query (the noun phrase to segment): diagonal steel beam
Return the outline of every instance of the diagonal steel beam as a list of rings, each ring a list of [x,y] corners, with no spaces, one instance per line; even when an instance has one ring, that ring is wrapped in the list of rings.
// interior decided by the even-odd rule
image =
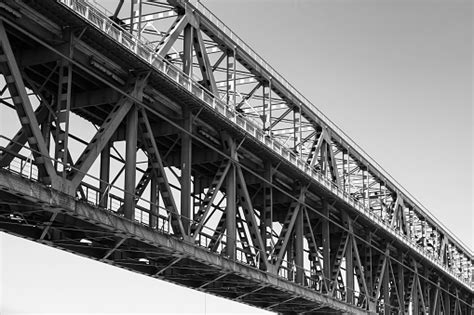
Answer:
[[[264,267],[267,268],[267,257],[265,248],[256,219],[253,206],[250,197],[245,180],[242,170],[239,164],[235,164],[236,168],[237,176],[237,188],[239,192],[240,203],[243,209],[247,224],[252,240],[253,244],[257,247],[260,253],[260,259],[263,263]]]
[[[103,149],[107,144],[132,107],[133,105],[133,100],[127,96],[123,96],[109,114],[102,125],[84,150],[71,171],[68,176],[72,183],[72,189],[75,190],[77,188],[87,172]],[[136,97],[143,88],[146,80],[138,79],[131,94],[132,97]]]
[[[194,48],[196,52],[196,55],[202,75],[203,79],[204,86],[210,90],[215,96],[219,96],[218,90],[212,69],[206,49],[204,41],[202,37],[201,31],[199,29],[195,29],[193,33],[193,39]]]
[[[14,155],[10,153],[18,153],[24,145],[28,140],[28,136],[23,127],[17,131],[17,132],[11,141],[6,145],[4,153],[0,153],[0,167],[3,167],[7,165],[14,159]],[[48,115],[48,110],[43,101],[36,110],[35,113],[36,118],[39,124],[41,124],[47,119]]]
[[[334,153],[331,147],[331,143],[330,138],[328,135],[326,138],[328,154],[328,155],[325,156],[330,160],[328,164],[329,164],[332,177],[332,178],[336,183],[339,188],[340,186],[340,178],[336,161]]]
[[[353,236],[352,238],[353,244],[352,250],[353,248],[354,256],[356,264],[360,271],[365,270],[362,265],[358,248],[356,240]],[[367,296],[369,294],[365,276],[361,275],[360,278],[362,283],[362,287],[364,291],[364,292]],[[352,229],[352,224],[351,227]]]
[[[262,84],[260,81],[242,100],[237,106],[236,104],[236,109],[240,109],[248,99],[250,99],[254,94],[262,85]]]
[[[4,76],[17,113],[23,128],[27,137],[28,144],[32,149],[35,161],[39,168],[46,176],[43,180],[45,183],[50,184],[58,188],[61,186],[61,181],[57,180],[58,178],[52,163],[49,157],[49,152],[47,146],[40,130],[38,121],[34,112],[25,87],[19,67],[17,63],[4,26],[3,22],[0,20],[0,71]]]
[[[275,125],[276,125],[282,120],[292,111],[293,111],[293,107],[290,107],[274,121],[271,124],[267,129],[270,130],[272,130]]]
[[[148,151],[150,160],[152,165],[152,170],[156,175],[158,182],[158,186],[162,196],[166,209],[171,216],[171,223],[174,233],[179,236],[187,235],[182,222],[181,217],[178,211],[164,167],[162,159],[155,140],[152,128],[145,110],[142,106],[139,106],[139,111],[141,115],[141,122],[145,125],[146,132],[144,136],[148,141],[146,150]]]
[[[187,15],[179,15],[173,23],[167,33],[160,42],[157,46],[155,50],[159,56],[164,57],[169,51],[177,39],[178,39],[179,35],[184,29],[189,22]]]
[[[295,210],[289,212],[285,221],[287,221],[286,228],[282,228],[282,230],[280,234],[277,242],[275,246],[275,250],[278,248],[277,259],[274,265],[277,271],[281,264],[291,235],[293,231],[293,229],[298,213],[301,209],[301,204],[304,202],[306,190],[304,187],[300,192],[298,201],[293,201],[291,207]],[[291,216],[288,218],[289,214]]]
[[[318,137],[316,138],[314,142],[311,150],[312,154],[311,158],[309,162],[310,166],[313,167],[316,163],[318,159],[318,153],[320,152],[321,148],[322,145],[325,138],[324,136],[325,130],[322,130]],[[318,133],[315,134],[318,135]]]
[[[224,181],[229,170],[231,165],[231,161],[223,161],[215,177],[214,178],[210,188],[209,188],[199,209],[193,221],[199,222],[191,227],[195,240],[200,233],[206,221],[206,218],[216,197],[220,190]]]
[[[122,238],[118,241],[116,243],[113,248],[109,249],[106,253],[100,260],[102,262],[108,259],[108,257],[122,245],[122,244],[129,238],[126,237]]]
[[[385,272],[387,272],[387,261],[389,253],[389,249],[387,248],[384,253],[379,275],[377,276],[378,280],[378,281],[375,292],[375,298],[377,298],[380,293],[381,289],[382,283],[381,283],[384,276]]]

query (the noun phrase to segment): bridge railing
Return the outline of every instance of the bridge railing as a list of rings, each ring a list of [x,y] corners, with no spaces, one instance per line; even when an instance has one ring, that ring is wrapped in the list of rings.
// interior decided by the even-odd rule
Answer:
[[[423,256],[455,279],[460,281],[469,287],[474,287],[470,279],[464,279],[461,272],[455,272],[446,266],[437,255],[434,255],[425,248],[419,246],[416,242],[393,227],[356,199],[325,176],[311,167],[297,155],[274,139],[268,137],[253,123],[218,99],[206,89],[173,65],[162,58],[152,49],[129,33],[122,29],[105,15],[85,0],[58,0],[63,4],[74,11],[100,30],[134,53],[170,79],[180,85],[200,100],[210,108],[221,114],[259,142],[265,147],[279,155],[288,161],[296,168],[317,182],[349,205],[374,222],[381,228],[388,232],[414,251]]]

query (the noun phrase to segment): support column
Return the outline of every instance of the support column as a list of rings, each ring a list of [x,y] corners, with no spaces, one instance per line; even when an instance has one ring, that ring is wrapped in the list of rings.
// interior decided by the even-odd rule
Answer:
[[[232,70],[233,88],[233,108],[235,108],[237,99],[237,94],[236,79],[237,81],[236,74],[236,66],[237,62],[236,60],[236,56],[237,50],[235,45],[233,48],[233,66]]]
[[[414,315],[418,315],[419,313],[419,304],[418,287],[417,283],[418,279],[418,275],[415,267],[415,275],[413,287],[412,292],[412,314]]]
[[[193,42],[193,27],[189,24],[185,26],[184,31],[183,52],[183,72],[188,75],[190,76],[192,75],[192,71],[193,65],[192,66],[193,56],[192,52]]]
[[[236,256],[236,223],[237,209],[236,186],[236,171],[235,162],[231,162],[231,166],[230,167],[227,175],[226,190],[227,199],[226,210],[226,229],[227,237],[226,254],[230,259],[234,260]],[[226,143],[227,143],[229,155],[234,159],[236,158],[236,153],[234,140],[227,136]]]
[[[300,205],[297,216],[294,229],[295,229],[295,254],[296,276],[296,282],[303,285],[304,283],[304,270],[303,251],[304,253],[303,244],[303,229],[304,211],[304,207]]]
[[[227,55],[227,63],[226,84],[226,103],[231,105],[231,100],[233,103],[234,101],[233,106],[235,106],[236,96],[235,92],[236,90],[236,69],[235,50],[230,52]],[[231,88],[232,88],[234,96],[231,98],[230,92],[231,94]]]
[[[323,213],[324,217],[322,220],[322,232],[323,254],[323,272],[326,283],[329,290],[330,290],[329,286],[330,284],[329,282],[331,278],[331,274],[330,251],[330,238],[329,215],[329,208],[327,200],[323,199],[322,204],[323,202]]]
[[[386,260],[385,269],[383,272],[382,285],[383,292],[384,306],[384,314],[390,314],[390,308],[391,310],[390,303],[390,298],[389,281],[389,277],[390,267],[389,269],[390,262],[390,258],[386,256]]]
[[[236,172],[235,167],[236,166],[232,165],[229,170],[227,176],[227,184],[226,191],[227,195],[226,218],[227,248],[226,252],[227,256],[231,259],[235,259],[236,251],[236,215],[237,211],[236,198]]]
[[[367,292],[368,290],[367,296],[369,307],[369,311],[374,312],[376,311],[376,298],[374,296],[373,267],[372,243],[372,235],[369,231],[368,239],[368,243],[364,247],[364,259],[365,263],[364,267],[364,271],[367,287]]]
[[[270,137],[272,136],[271,127],[273,122],[272,119],[272,82],[272,78],[269,79],[268,92],[268,106],[269,110],[268,117],[268,127],[269,125],[268,133]]]
[[[445,288],[448,292],[445,292],[444,295],[444,306],[445,310],[444,314],[450,314],[451,308],[451,298],[449,292],[449,288],[448,286],[447,288]]]
[[[159,207],[159,191],[158,180],[155,174],[152,173],[151,177],[150,190],[150,207],[149,226],[154,229],[158,229],[159,227],[158,221]]]
[[[262,85],[262,113],[261,118],[263,126],[263,130],[264,132],[267,128],[267,107],[266,100],[267,96],[266,93],[266,89],[265,85]]]
[[[287,250],[287,259],[288,267],[287,265],[288,271],[288,280],[293,281],[295,275],[293,271],[294,269],[294,236],[293,231],[286,232],[291,234],[288,242],[286,252]]]
[[[137,109],[133,106],[127,116],[126,136],[125,179],[124,213],[125,218],[133,220],[134,219],[135,201],[136,170],[136,161],[137,139],[138,113]]]
[[[273,217],[273,204],[272,171],[272,166],[270,162],[265,162],[265,170],[264,177],[267,182],[263,182],[263,210],[261,214],[260,222],[260,226],[261,236],[264,243],[266,252],[269,253],[270,251],[272,234],[271,236]]]
[[[58,76],[59,76],[56,110],[55,151],[55,166],[58,173],[65,179],[67,170],[67,164],[71,161],[68,161],[68,153],[69,123],[69,119],[71,100],[72,72],[72,65],[64,60],[60,63]],[[72,41],[72,36],[69,36],[69,40]],[[69,56],[73,55],[70,51]]]
[[[187,132],[182,132],[181,140],[181,214],[182,218],[183,226],[187,234],[189,235],[189,231],[191,215],[191,192],[192,186],[191,174],[192,152],[192,142],[191,137]],[[186,106],[183,109],[184,122],[183,120],[183,126],[186,131],[191,132],[192,130],[192,117],[191,112]]]
[[[400,307],[400,312],[405,315],[405,303],[404,299],[405,293],[405,277],[403,264],[404,260],[404,258],[403,254],[400,254],[399,259],[400,263],[397,263],[398,275],[398,279],[396,279],[397,283],[398,291],[400,299],[401,299],[399,307]]]
[[[104,148],[101,153],[100,162],[100,184],[99,182],[100,199],[99,206],[103,208],[107,208],[108,206],[109,185],[110,179],[110,151],[111,143],[109,142]]]
[[[354,299],[354,282],[353,249],[353,240],[352,242],[353,235],[351,234],[347,243],[345,256],[346,262],[346,287],[347,297],[346,301],[351,304],[353,303]],[[353,222],[349,222],[350,225]]]
[[[52,117],[51,113],[48,112],[47,117],[44,122],[41,123],[41,133],[44,139],[46,146],[47,151],[50,152],[51,132],[51,121]],[[39,178],[43,178],[48,176],[48,174],[44,172],[44,168],[39,168],[38,171]]]

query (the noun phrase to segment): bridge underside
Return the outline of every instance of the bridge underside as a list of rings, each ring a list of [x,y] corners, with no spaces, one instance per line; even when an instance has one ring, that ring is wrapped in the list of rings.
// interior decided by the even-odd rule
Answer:
[[[165,233],[161,233],[141,224],[127,220],[113,212],[98,209],[85,202],[79,201],[21,177],[4,171],[0,171],[0,200],[11,205],[0,207],[0,217],[8,217],[14,208],[15,220],[0,219],[0,230],[27,239],[152,277],[267,310],[282,313],[299,313],[312,314],[337,313],[366,314],[361,310],[316,293],[312,290],[281,279],[273,275],[231,260],[224,256],[212,253],[192,243]]]
[[[225,34],[197,11],[190,10],[186,1],[171,0],[152,7],[167,8],[155,18],[175,17],[152,51],[137,41],[133,24],[126,30],[81,0],[8,0],[0,3],[0,105],[7,123],[0,135],[0,230],[113,265],[271,311],[283,313],[420,314],[466,314],[472,310],[473,292],[470,284],[472,255],[358,153],[334,130],[296,101],[276,78],[268,78],[268,73],[240,47],[238,52]],[[237,83],[247,84],[249,80],[257,85],[249,91],[236,91]],[[157,30],[147,25],[142,34]],[[116,22],[126,28],[126,18]]]

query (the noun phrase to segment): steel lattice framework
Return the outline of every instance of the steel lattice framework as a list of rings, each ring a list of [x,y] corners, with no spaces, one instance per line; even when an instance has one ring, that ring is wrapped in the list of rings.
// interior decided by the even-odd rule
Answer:
[[[83,0],[5,0],[0,3],[0,44],[1,102],[9,119],[20,122],[17,134],[0,134],[0,230],[120,267],[275,312],[286,313],[473,314],[473,254],[347,136],[201,3],[181,0],[131,0],[129,13],[119,0],[114,13]]]

